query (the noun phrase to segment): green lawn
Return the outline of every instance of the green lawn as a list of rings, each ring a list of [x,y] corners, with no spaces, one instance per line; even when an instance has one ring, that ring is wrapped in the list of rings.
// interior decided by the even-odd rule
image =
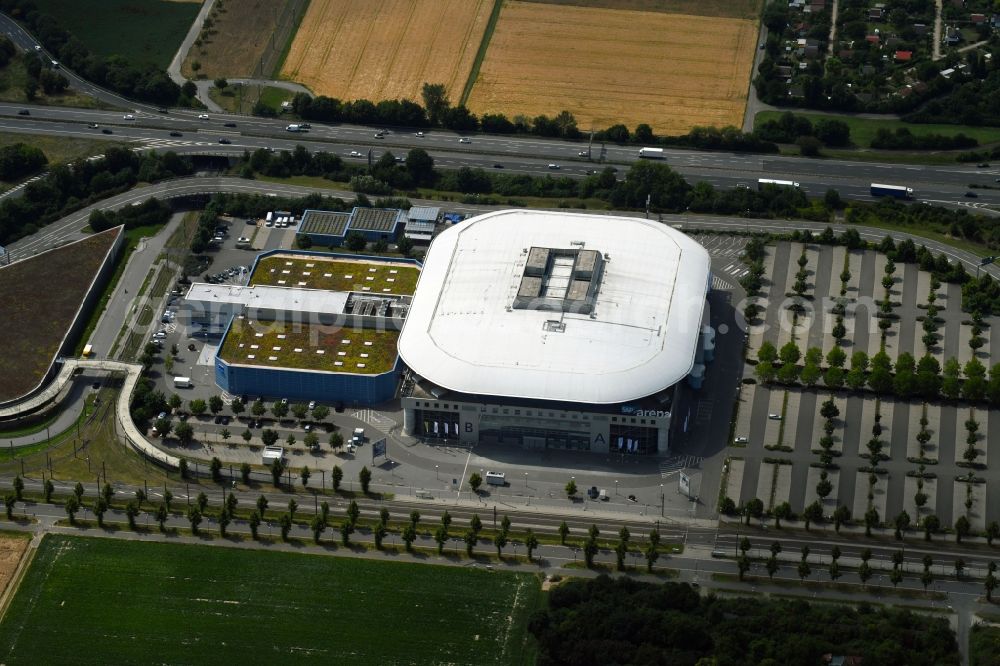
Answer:
[[[916,124],[893,120],[867,119],[847,116],[806,113],[796,113],[797,116],[803,116],[814,122],[824,118],[844,121],[850,128],[852,142],[859,147],[869,147],[872,140],[879,129],[895,130],[905,126],[915,135],[939,134],[949,136],[961,133],[976,139],[982,144],[1000,142],[1000,128],[942,124]],[[768,120],[777,120],[785,112],[777,111],[761,111],[755,116],[755,127]]]
[[[6,67],[0,68],[0,101],[16,103],[24,103],[28,101],[24,88],[28,78],[27,72],[20,58],[13,58]],[[52,95],[46,95],[39,89],[35,98],[30,102],[34,104],[91,108],[104,108],[109,109],[114,107],[100,102],[90,96],[78,94],[70,88],[62,94]]]
[[[158,0],[35,0],[38,9],[50,15],[95,53],[103,56],[120,55],[134,62],[150,63],[164,69],[168,66],[198,13],[201,3],[196,1]]]
[[[531,649],[526,628],[528,616],[539,605],[540,585],[534,576],[411,563],[385,562],[227,548],[50,535],[45,537],[0,626],[0,660],[7,664],[221,663],[256,664],[262,663],[377,664],[520,664]]]
[[[295,93],[286,89],[270,86],[247,86],[231,85],[222,91],[214,87],[210,88],[209,97],[227,111],[235,113],[251,114],[254,106],[258,99],[266,105],[280,113],[282,102],[293,99]]]

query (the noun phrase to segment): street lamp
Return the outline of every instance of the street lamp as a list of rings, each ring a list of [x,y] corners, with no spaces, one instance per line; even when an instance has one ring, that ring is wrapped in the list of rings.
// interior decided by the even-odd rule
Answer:
[[[615,483],[615,491],[616,497],[618,494],[618,481],[616,478]]]
[[[664,515],[664,506],[665,502],[664,495],[664,484],[660,483],[661,499],[661,517],[665,516]]]
[[[439,465],[435,465],[436,479],[439,480],[439,474],[438,469],[439,471]]]
[[[525,482],[525,486],[527,489],[528,485],[528,473],[526,472],[524,472]]]

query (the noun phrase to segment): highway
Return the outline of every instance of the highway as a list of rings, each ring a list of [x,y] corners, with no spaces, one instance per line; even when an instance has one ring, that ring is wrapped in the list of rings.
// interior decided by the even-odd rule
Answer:
[[[289,150],[300,144],[312,151],[324,151],[361,163],[370,149],[375,160],[388,150],[401,157],[411,148],[422,147],[434,158],[437,166],[453,169],[466,166],[513,173],[581,177],[610,165],[622,172],[639,159],[637,147],[608,145],[603,164],[596,160],[600,147],[592,146],[593,160],[579,155],[588,151],[588,143],[520,136],[474,135],[467,137],[469,143],[460,143],[461,134],[443,130],[409,131],[400,129],[387,131],[382,139],[375,138],[376,129],[364,126],[315,124],[304,133],[287,133],[285,120],[214,114],[199,120],[197,112],[174,110],[166,114],[136,106],[120,111],[0,104],[0,131],[123,141],[138,147],[187,153],[242,155],[243,151],[261,148]],[[665,149],[665,162],[692,183],[703,181],[724,189],[743,184],[754,186],[758,177],[797,181],[809,195],[819,197],[832,187],[844,197],[870,200],[869,186],[874,181],[912,186],[919,201],[977,208],[1000,205],[1000,190],[976,189],[977,198],[965,197],[971,185],[992,186],[1000,175],[1000,168],[979,168],[975,165],[901,165],[768,155]],[[352,152],[361,153],[363,157],[351,157]],[[17,115],[27,109],[29,116]]]

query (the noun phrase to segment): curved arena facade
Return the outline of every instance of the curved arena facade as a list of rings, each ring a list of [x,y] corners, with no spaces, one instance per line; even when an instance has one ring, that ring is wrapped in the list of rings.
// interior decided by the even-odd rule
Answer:
[[[402,395],[405,431],[416,436],[472,442],[491,441],[534,449],[558,448],[636,454],[668,453],[672,406],[683,379],[702,374],[707,341],[714,337],[707,321],[706,295],[711,281],[709,253],[697,243],[672,227],[646,219],[513,209],[476,216],[439,234],[430,245],[398,344],[400,356],[410,370]]]

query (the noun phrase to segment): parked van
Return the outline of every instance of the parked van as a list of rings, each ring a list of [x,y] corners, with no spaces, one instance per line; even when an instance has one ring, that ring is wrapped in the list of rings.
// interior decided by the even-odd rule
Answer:
[[[485,480],[488,485],[502,486],[506,486],[505,473],[499,472],[487,471],[485,474]]]

